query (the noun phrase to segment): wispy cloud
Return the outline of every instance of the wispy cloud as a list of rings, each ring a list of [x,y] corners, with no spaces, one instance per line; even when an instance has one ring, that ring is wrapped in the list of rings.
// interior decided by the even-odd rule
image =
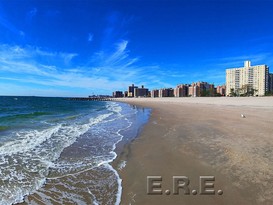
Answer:
[[[263,52],[265,53],[262,53],[246,55],[233,56],[222,58],[214,59],[210,61],[212,61],[218,62],[213,65],[215,66],[227,68],[236,67],[242,67],[244,62],[244,61],[249,60],[253,63],[258,64],[272,64],[273,60],[273,53],[267,52]]]
[[[38,12],[37,8],[32,8],[31,10],[27,12],[27,20],[30,21],[37,15],[37,10]]]
[[[32,46],[0,45],[0,80],[10,84],[28,86],[31,88],[39,87],[39,89],[49,90],[54,89],[59,91],[68,89],[70,94],[79,95],[87,95],[91,93],[106,93],[110,94],[113,90],[124,90],[129,84],[134,83],[140,85],[144,85],[150,88],[173,87],[180,83],[189,83],[182,80],[189,80],[187,76],[190,75],[185,71],[180,71],[167,66],[162,68],[158,65],[141,65],[140,58],[136,56],[132,56],[129,49],[129,40],[120,39],[111,45],[106,49],[101,49],[90,56],[90,59],[83,59],[78,53],[70,53],[50,51],[37,47]],[[77,57],[83,61],[80,65],[73,64]]]
[[[92,42],[93,40],[94,35],[91,33],[88,34],[88,40],[87,38],[88,42]]]
[[[116,44],[116,50],[112,54],[104,56],[103,59],[103,64],[106,66],[119,66],[124,68],[128,67],[132,65],[138,61],[138,58],[129,58],[129,50],[127,49],[128,43],[128,41],[124,40]]]
[[[43,50],[41,50],[41,48],[29,46],[24,47],[16,46],[12,46],[5,44],[4,45],[0,45],[0,58],[2,61],[2,63],[6,63],[17,64],[17,63],[24,64],[28,64],[30,68],[31,67],[36,65],[40,63],[41,65],[58,66],[55,64],[59,64],[69,66],[72,59],[78,56],[78,54],[76,53],[55,52],[51,52]],[[49,64],[52,62],[54,65]]]
[[[1,15],[0,13],[0,25],[1,25],[10,31],[14,34],[21,36],[22,36],[23,33],[25,36],[25,33],[21,30],[17,28],[9,21],[2,16]]]
[[[244,65],[244,61],[249,60],[251,61],[252,65],[256,65],[265,64],[269,66],[273,65],[273,53],[269,52],[259,52],[255,53],[239,55],[236,55],[224,57],[222,58],[210,59],[205,62],[204,69],[205,72],[197,74],[200,75],[195,77],[199,78],[210,82],[214,82],[216,84],[221,84],[225,82],[225,70],[229,68],[243,67]]]
[[[155,80],[154,76],[146,75],[153,70],[158,69],[158,67],[150,66],[141,67],[136,65],[138,58],[129,58],[128,41],[123,40],[118,43],[113,51],[107,54],[102,51],[93,56],[93,65],[71,67],[65,65],[78,55],[75,53],[53,52],[46,51],[39,48],[29,46],[23,47],[18,46],[0,45],[0,67],[1,81],[12,83],[15,85],[20,84],[28,85],[34,87],[37,85],[43,86],[47,89],[54,89],[59,90],[69,88],[72,90],[82,89],[87,94],[92,91],[97,93],[106,91],[109,93],[116,89],[126,89],[126,86],[132,83],[147,83],[151,84],[160,82],[159,77]],[[41,58],[49,58],[52,60],[47,63],[41,60]],[[59,62],[62,58],[62,66],[56,65],[55,62]]]

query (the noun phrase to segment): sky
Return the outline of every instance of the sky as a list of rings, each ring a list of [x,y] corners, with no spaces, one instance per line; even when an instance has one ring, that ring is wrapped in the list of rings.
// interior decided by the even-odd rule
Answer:
[[[225,68],[242,67],[245,60],[251,60],[252,64],[267,64],[273,71],[273,0],[105,0],[0,0],[0,95],[47,96],[87,96],[95,94],[110,94],[116,90],[125,91],[130,84],[143,85],[150,89],[174,87],[178,84],[205,81],[218,85],[225,84]]]

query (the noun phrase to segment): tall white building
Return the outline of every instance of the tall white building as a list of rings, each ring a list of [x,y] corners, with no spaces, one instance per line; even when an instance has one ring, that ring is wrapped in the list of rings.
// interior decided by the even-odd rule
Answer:
[[[232,92],[232,91],[236,93],[237,94],[243,94],[250,90],[254,91],[254,96],[258,95],[259,96],[263,96],[269,89],[269,67],[266,65],[259,65],[251,66],[251,62],[249,61],[245,61],[244,63],[244,67],[226,69],[226,96],[229,96]]]

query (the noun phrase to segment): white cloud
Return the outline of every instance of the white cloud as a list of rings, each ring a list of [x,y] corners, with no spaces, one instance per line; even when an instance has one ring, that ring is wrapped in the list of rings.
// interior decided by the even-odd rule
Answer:
[[[99,90],[106,90],[110,91],[121,88],[123,84],[128,84],[132,82],[128,80],[129,79],[121,81],[118,75],[114,74],[124,72],[125,76],[129,77],[136,73],[136,71],[131,71],[127,72],[120,69],[115,72],[115,67],[107,67],[112,72],[101,72],[101,70],[105,70],[106,67],[97,68],[87,67],[72,67],[68,69],[61,68],[54,65],[46,65],[39,62],[36,58],[37,56],[58,57],[63,58],[65,64],[72,60],[77,54],[56,53],[44,51],[39,48],[28,47],[24,48],[17,46],[0,45],[0,69],[1,79],[10,82],[15,85],[19,83],[30,84],[35,88],[33,84],[45,86],[49,88],[55,87],[57,90],[61,87],[76,89],[78,88],[83,89],[87,92],[94,89]],[[91,72],[92,69],[97,70],[96,73]],[[115,60],[119,60],[117,55]]]
[[[123,41],[117,42],[115,49],[111,52],[100,51],[93,55],[91,63],[84,66],[69,66],[70,61],[78,55],[75,53],[53,52],[46,51],[40,48],[28,46],[23,48],[19,46],[0,45],[0,71],[1,81],[4,81],[15,86],[21,84],[32,89],[31,96],[39,86],[39,93],[43,93],[41,89],[45,90],[56,91],[51,93],[62,93],[62,90],[70,90],[68,96],[79,96],[88,95],[92,93],[99,94],[107,92],[109,94],[115,90],[125,90],[130,83],[141,84],[153,87],[170,87],[174,86],[164,82],[164,78],[170,74],[168,71],[160,70],[160,66],[137,66],[138,58],[129,56],[128,45],[128,41]],[[62,59],[63,66],[54,64],[55,59]],[[40,59],[44,59],[49,58],[50,64],[43,63]],[[6,94],[6,91],[0,90],[1,94]],[[13,93],[12,89],[12,85],[9,90]],[[49,95],[54,97],[54,94]]]
[[[34,47],[28,46],[24,47],[16,46],[12,46],[5,44],[4,45],[0,45],[0,59],[2,62],[2,64],[6,62],[7,63],[14,64],[28,64],[28,67],[32,67],[35,65],[41,64],[41,66],[45,66],[46,65],[42,65],[41,60],[51,62],[54,64],[48,66],[56,66],[54,63],[56,64],[57,62],[64,65],[69,66],[71,62],[74,58],[78,56],[78,54],[76,53],[53,52],[45,51],[38,47]],[[40,58],[40,60],[36,59]]]
[[[128,43],[129,42],[124,40],[122,41],[116,45],[116,49],[114,53],[112,53],[108,58],[108,55],[106,59],[105,60],[105,64],[112,65],[117,65],[119,63],[125,62],[123,61],[126,60],[126,64],[132,60],[130,59],[128,59],[128,50],[126,50]]]
[[[265,53],[261,53],[257,54],[246,55],[232,56],[223,58],[213,59],[210,61],[216,61],[218,62],[214,64],[214,67],[230,68],[235,67],[243,67],[244,63],[244,61],[249,60],[253,63],[256,64],[267,64],[267,65],[272,63],[273,55],[272,53],[266,52]]]
[[[89,33],[88,36],[88,42],[92,42],[93,41],[93,37],[94,37],[92,33]]]
[[[1,15],[0,13],[0,25],[1,25],[6,28],[13,33],[17,35],[21,35],[20,32],[20,30],[19,30],[10,22],[2,16]]]
[[[36,17],[37,12],[37,8],[33,8],[27,13],[29,14],[27,14],[30,19],[32,19],[35,15]]]
[[[25,32],[24,32],[20,30],[19,33],[19,34],[21,37],[25,37]]]

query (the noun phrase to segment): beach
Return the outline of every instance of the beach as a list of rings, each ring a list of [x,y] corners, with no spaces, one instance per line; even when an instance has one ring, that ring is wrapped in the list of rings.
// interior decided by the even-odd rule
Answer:
[[[116,100],[142,107],[153,108],[148,122],[143,128],[140,135],[123,150],[114,162],[114,167],[122,161],[126,161],[126,166],[118,171],[122,181],[122,193],[121,204],[224,204],[272,204],[273,198],[273,153],[272,149],[273,143],[273,97],[258,97],[232,98],[221,97],[217,98],[122,98]],[[179,176],[189,179],[189,194],[185,194],[184,189],[179,189],[179,194],[173,195],[173,178]],[[214,194],[200,194],[200,179],[204,176],[214,177],[214,180],[209,181],[207,191],[215,190]],[[147,194],[147,176],[163,177],[153,186],[153,191],[162,191],[162,194]]]
[[[194,204],[273,204],[273,158],[272,149],[273,117],[273,97],[263,97],[228,98],[224,97],[204,98],[120,98],[110,102],[67,101],[66,99],[55,98],[17,97],[1,97],[1,144],[0,148],[1,162],[1,204],[127,204]]]

